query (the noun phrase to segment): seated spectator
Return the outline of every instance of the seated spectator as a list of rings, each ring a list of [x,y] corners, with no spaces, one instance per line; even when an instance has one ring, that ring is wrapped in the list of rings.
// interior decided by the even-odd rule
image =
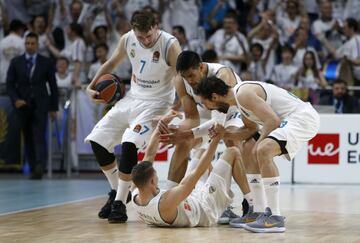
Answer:
[[[64,106],[65,102],[70,98],[70,91],[72,86],[71,81],[72,74],[68,71],[69,64],[69,60],[67,58],[63,57],[59,57],[56,61],[56,72],[55,74],[57,85],[59,89],[59,102],[60,108]]]
[[[38,15],[33,18],[31,22],[31,27],[30,31],[37,34],[39,37],[39,48],[38,52],[42,55],[49,57],[50,55],[48,50],[45,45],[47,37],[46,31],[47,27],[46,19],[44,15]],[[25,34],[30,33],[28,32],[24,34],[27,35]]]
[[[265,81],[266,77],[266,61],[261,58],[263,54],[264,50],[263,46],[259,43],[255,43],[250,46],[250,59],[251,61],[248,70],[251,75],[251,80],[258,81]]]
[[[323,105],[333,105],[335,108],[335,113],[359,113],[360,111],[360,105],[358,99],[348,94],[347,86],[347,82],[343,80],[335,80],[332,85],[332,93],[328,95],[321,97],[320,104]]]
[[[286,45],[281,48],[281,63],[275,66],[272,73],[271,78],[275,83],[276,85],[280,87],[288,90],[292,90],[293,87],[295,82],[295,76],[298,69],[293,63],[294,51],[292,47],[288,45]]]
[[[203,62],[214,63],[218,63],[219,61],[217,54],[214,50],[206,50],[202,55],[201,57]]]
[[[190,50],[198,53],[199,54],[203,53],[202,52],[202,47],[200,43],[197,40],[189,41],[187,38],[185,30],[183,27],[184,26],[173,26],[172,31],[172,35],[176,37],[179,42],[181,47],[183,51],[188,50]]]
[[[0,40],[0,92],[3,93],[5,92],[6,75],[11,59],[24,53],[25,51],[23,35],[24,34],[25,26],[20,20],[16,20],[11,21],[10,26],[10,33],[4,38]]]
[[[298,92],[293,92],[300,98],[305,101],[309,101],[313,104],[317,105],[319,101],[319,93],[318,89],[326,88],[327,82],[324,77],[321,71],[317,68],[315,54],[313,51],[306,51],[303,58],[302,65],[298,71],[295,79],[296,83],[295,84],[298,88]]]
[[[223,21],[223,28],[216,31],[209,39],[208,44],[209,49],[214,49],[218,55],[221,64],[225,65],[233,69],[235,73],[240,73],[241,69],[241,64],[246,64],[248,60],[247,53],[249,49],[248,45],[247,40],[243,34],[238,31],[238,26],[237,22],[236,15],[231,13],[226,15]]]

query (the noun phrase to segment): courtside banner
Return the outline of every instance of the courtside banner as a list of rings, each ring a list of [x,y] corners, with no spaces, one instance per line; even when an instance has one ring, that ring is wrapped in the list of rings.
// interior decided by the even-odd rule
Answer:
[[[360,183],[360,115],[350,114],[321,114],[321,122],[320,129],[317,135],[304,146],[295,158],[295,175],[294,177],[296,182],[313,183]]]

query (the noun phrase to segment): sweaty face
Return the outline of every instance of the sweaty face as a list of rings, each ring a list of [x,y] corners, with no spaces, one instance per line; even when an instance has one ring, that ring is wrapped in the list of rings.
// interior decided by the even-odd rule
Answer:
[[[196,68],[192,68],[188,70],[181,72],[181,76],[189,83],[192,88],[196,87],[197,85],[203,77],[202,73],[201,75],[200,67]]]
[[[207,109],[212,110],[216,110],[218,111],[226,114],[227,113],[229,108],[229,104],[221,101],[214,101],[201,97],[201,101],[205,106]]]
[[[157,29],[156,27],[152,27],[148,32],[140,32],[139,30],[135,29],[134,30],[135,35],[137,39],[145,48],[148,48],[152,47],[155,43],[157,36]]]

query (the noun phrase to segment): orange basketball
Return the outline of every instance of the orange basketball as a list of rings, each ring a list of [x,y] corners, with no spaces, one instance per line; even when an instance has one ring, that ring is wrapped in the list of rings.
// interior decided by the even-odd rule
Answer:
[[[109,104],[114,103],[122,98],[125,94],[125,85],[116,75],[112,74],[104,74],[99,78],[95,84],[95,88],[99,93],[98,98],[105,100],[105,102]]]

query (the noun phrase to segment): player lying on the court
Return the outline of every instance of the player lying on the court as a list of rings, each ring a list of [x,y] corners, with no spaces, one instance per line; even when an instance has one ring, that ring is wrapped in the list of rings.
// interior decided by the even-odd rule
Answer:
[[[258,217],[255,222],[244,225],[245,229],[255,232],[285,232],[284,217],[280,215],[279,198],[279,193],[280,179],[278,169],[274,161],[274,157],[282,155],[289,160],[293,158],[299,149],[308,141],[315,136],[319,128],[319,116],[310,103],[303,102],[299,98],[287,91],[274,85],[254,81],[244,82],[232,88],[227,85],[220,79],[216,77],[211,77],[201,81],[195,91],[200,96],[203,103],[208,109],[222,110],[226,111],[230,106],[237,105],[242,113],[242,119],[245,125],[235,135],[240,140],[247,139],[242,134],[244,130],[251,129],[257,130],[259,124],[261,125],[260,136],[255,144],[254,149],[264,184],[267,203],[267,207],[262,215]]]
[[[144,161],[135,166],[132,171],[132,179],[137,188],[133,193],[133,199],[135,208],[139,216],[145,223],[158,226],[184,227],[211,226],[217,223],[218,218],[222,213],[230,204],[232,200],[232,193],[230,189],[232,176],[244,194],[250,193],[249,187],[246,180],[245,171],[240,162],[240,154],[236,147],[227,148],[215,164],[211,172],[209,174],[209,168],[218,144],[224,133],[224,129],[221,125],[216,125],[217,134],[212,139],[207,150],[201,157],[195,169],[182,179],[180,184],[168,190],[160,190],[158,186],[158,177],[156,172],[152,165],[153,158],[146,156],[146,159],[151,159],[151,161]],[[153,135],[150,143],[154,146],[157,142]]]

